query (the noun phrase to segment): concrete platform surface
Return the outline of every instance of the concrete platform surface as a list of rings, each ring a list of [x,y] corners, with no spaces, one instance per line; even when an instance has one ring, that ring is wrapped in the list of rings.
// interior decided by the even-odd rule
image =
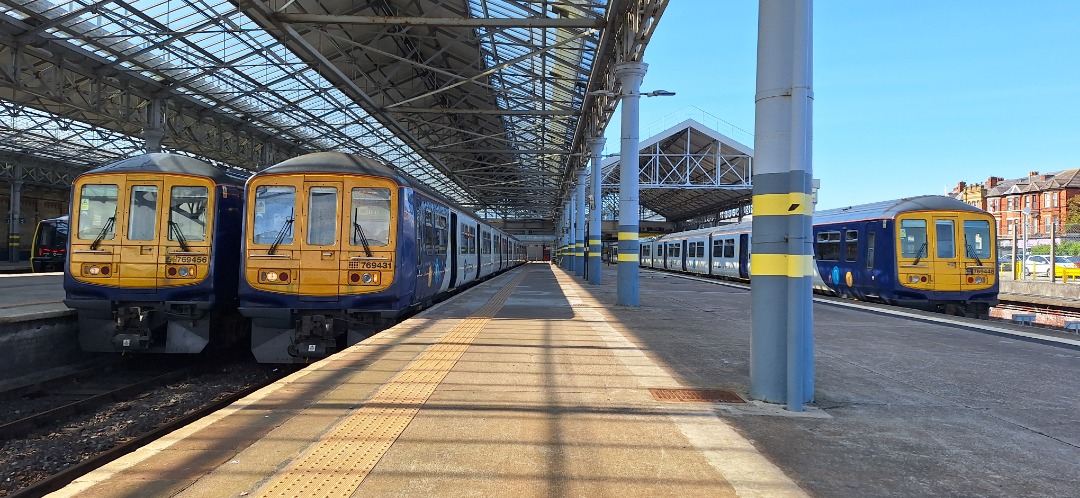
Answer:
[[[640,308],[614,307],[616,267],[604,267],[604,285],[592,286],[556,267],[532,263],[484,284],[86,476],[55,495],[66,496],[878,496],[1069,496],[1080,488],[1080,390],[1080,351],[836,306],[815,305],[816,401],[805,413],[792,414],[775,405],[657,401],[649,388],[727,388],[746,397],[749,376],[750,294],[747,290],[642,271]]]

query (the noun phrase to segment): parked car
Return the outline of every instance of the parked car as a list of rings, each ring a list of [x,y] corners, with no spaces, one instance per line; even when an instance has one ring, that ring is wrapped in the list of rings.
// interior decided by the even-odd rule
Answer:
[[[1049,277],[1052,273],[1050,256],[1046,255],[1031,255],[1026,258],[1024,265],[1024,276],[1035,274]],[[1054,256],[1054,265],[1063,268],[1075,268],[1079,267],[1076,262],[1068,256]]]

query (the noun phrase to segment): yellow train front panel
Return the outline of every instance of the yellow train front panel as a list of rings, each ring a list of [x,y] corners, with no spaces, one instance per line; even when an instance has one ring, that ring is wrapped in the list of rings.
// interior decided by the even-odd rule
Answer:
[[[992,287],[996,281],[996,244],[993,218],[989,214],[963,211],[915,211],[898,215],[896,221],[897,226],[896,255],[898,263],[898,278],[901,285],[912,289],[947,292],[984,290]]]
[[[69,266],[72,277],[79,282],[127,288],[160,288],[197,284],[207,277],[211,255],[215,185],[211,179],[179,174],[157,173],[101,173],[81,176],[74,185]]]
[[[376,177],[352,175],[284,174],[260,176],[252,179],[248,187],[245,279],[253,289],[293,295],[330,298],[338,295],[374,292],[386,289],[392,282],[395,252],[399,186],[391,180]]]

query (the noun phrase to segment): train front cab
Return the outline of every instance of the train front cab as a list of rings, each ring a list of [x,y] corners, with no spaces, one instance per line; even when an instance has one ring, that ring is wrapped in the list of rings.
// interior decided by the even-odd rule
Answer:
[[[417,236],[400,229],[403,189],[387,178],[333,174],[272,174],[253,177],[249,182],[245,226],[242,275],[240,287],[240,313],[252,319],[252,352],[262,363],[292,363],[325,356],[337,350],[340,338],[351,343],[366,337],[384,315],[393,317],[401,306],[399,298],[413,282],[407,278],[394,279],[400,266],[416,256],[415,249],[409,255],[397,253],[399,239]],[[413,270],[416,264],[405,264],[402,272]],[[423,215],[410,210],[410,218]]]
[[[895,218],[896,230],[897,286],[894,299],[901,304],[916,305],[924,302],[933,310],[952,314],[984,317],[988,315],[990,307],[997,304],[998,285],[996,267],[995,223],[991,215],[980,212],[955,211],[926,211],[902,213]]]
[[[218,186],[208,177],[149,172],[142,174],[105,173],[84,175],[76,180],[73,191],[69,263],[65,277],[66,305],[78,311],[80,345],[85,351],[100,352],[139,351],[163,353],[199,353],[215,335],[222,334],[222,345],[237,326],[222,308],[235,306],[236,275],[233,267],[239,244],[239,211],[241,191],[238,187]],[[227,272],[214,271],[215,260],[229,259]],[[238,213],[230,224],[219,219],[224,212]]]

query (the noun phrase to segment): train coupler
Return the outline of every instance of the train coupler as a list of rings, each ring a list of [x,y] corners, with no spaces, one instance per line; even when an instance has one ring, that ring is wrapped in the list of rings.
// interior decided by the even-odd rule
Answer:
[[[116,315],[116,332],[113,337],[113,345],[117,348],[124,351],[145,349],[149,347],[151,341],[149,319],[152,310],[144,310],[138,307],[125,307],[117,309]]]
[[[334,330],[334,321],[332,317],[323,315],[309,315],[301,317],[295,343],[289,346],[289,353],[293,356],[309,358],[323,358],[336,350],[336,340]]]

